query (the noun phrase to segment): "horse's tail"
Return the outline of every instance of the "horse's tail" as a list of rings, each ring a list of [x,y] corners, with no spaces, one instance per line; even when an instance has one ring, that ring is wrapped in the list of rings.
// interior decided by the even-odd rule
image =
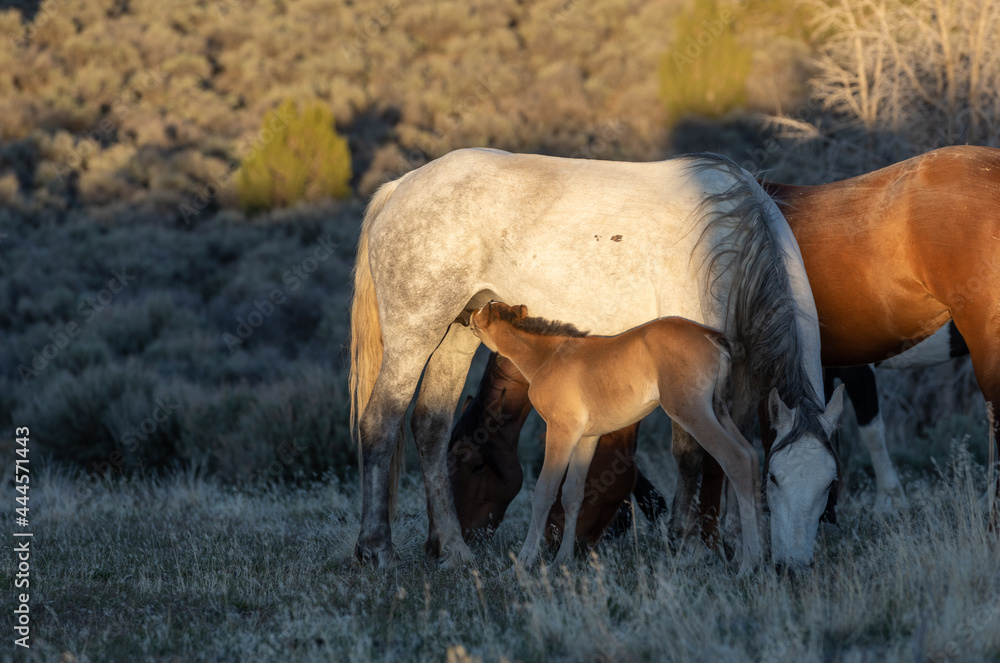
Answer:
[[[824,411],[819,391],[822,383],[818,356],[810,368],[816,375],[809,375],[802,334],[815,333],[803,327],[798,315],[815,315],[815,306],[808,288],[808,280],[791,231],[777,206],[750,174],[728,158],[712,154],[696,156],[693,167],[702,170],[723,170],[736,181],[726,191],[708,196],[700,209],[709,216],[702,235],[703,242],[710,232],[724,229],[725,239],[715,246],[710,254],[709,272],[713,289],[728,273],[728,308],[726,328],[733,346],[733,360],[742,363],[742,384],[736,386],[757,397],[776,387],[789,407],[802,407],[807,422]],[[805,285],[809,301],[797,301],[790,278],[790,269]],[[792,244],[793,256],[785,250],[788,243]]]
[[[398,185],[397,180],[382,185],[373,196],[367,208],[362,224],[355,266],[353,271],[354,291],[351,308],[350,355],[351,360],[349,382],[351,403],[350,420],[352,435],[358,440],[358,460],[359,474],[363,474],[363,451],[360,433],[360,420],[370,399],[381,366],[383,354],[383,340],[377,300],[369,259],[368,236],[370,225],[379,214]],[[390,496],[389,503],[390,515],[394,511],[398,490],[398,482],[403,470],[403,458],[404,429],[401,425],[390,468]]]

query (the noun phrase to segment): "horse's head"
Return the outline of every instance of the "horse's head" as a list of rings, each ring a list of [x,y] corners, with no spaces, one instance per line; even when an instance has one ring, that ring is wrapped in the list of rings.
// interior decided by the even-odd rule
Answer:
[[[515,453],[512,459],[502,456],[498,458],[476,445],[474,440],[464,439],[458,441],[449,452],[449,463],[453,463],[454,470],[450,475],[451,488],[463,537],[468,541],[473,538],[489,538],[502,521],[508,507],[520,490],[523,480],[523,473]]]
[[[499,301],[492,301],[471,315],[469,326],[472,332],[489,348],[495,352],[497,348],[493,333],[496,325],[501,321],[510,322],[523,319],[527,316],[527,307],[523,305],[511,306]]]
[[[766,499],[770,510],[772,559],[779,568],[802,568],[812,565],[814,544],[820,517],[839,488],[839,462],[829,440],[840,416],[843,403],[843,388],[842,384],[834,393],[825,410],[809,416],[800,410],[805,408],[789,409],[774,389],[770,394],[768,408],[776,438],[766,463]]]
[[[491,535],[501,522],[508,506],[520,490],[523,480],[523,473],[517,455],[519,432],[531,408],[527,395],[528,383],[509,360],[493,353],[488,363],[477,394],[468,400],[453,431],[448,454],[449,479],[460,525],[465,538]]]

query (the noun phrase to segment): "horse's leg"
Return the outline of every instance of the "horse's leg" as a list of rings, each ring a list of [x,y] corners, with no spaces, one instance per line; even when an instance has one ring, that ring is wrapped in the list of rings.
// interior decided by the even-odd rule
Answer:
[[[655,524],[659,517],[668,511],[667,505],[663,496],[641,472],[637,466],[637,476],[633,494],[640,509],[651,524]],[[629,524],[631,524],[631,508],[626,504],[623,508],[627,509]]]
[[[586,478],[597,446],[599,436],[587,436],[581,438],[574,449],[562,488],[562,504],[565,515],[562,540],[554,562],[557,565],[566,564],[572,559],[575,545],[578,517],[583,501]]]
[[[575,447],[580,438],[579,434],[560,428],[555,428],[551,423],[547,426],[543,466],[537,482],[532,500],[532,514],[528,532],[517,558],[518,564],[527,567],[534,563],[537,558],[541,539],[550,510],[555,500]],[[571,543],[575,538],[575,531],[569,533],[564,526],[562,540],[570,539]]]
[[[699,515],[701,522],[701,538],[708,547],[714,549],[720,542],[719,526],[721,509],[721,498],[725,482],[725,475],[718,463],[711,455],[702,453],[701,464],[701,481],[698,500]]]
[[[391,467],[403,420],[427,358],[433,349],[433,345],[429,345],[424,353],[419,352],[393,353],[387,349],[369,401],[361,417],[359,424],[362,465],[362,506],[361,529],[355,551],[356,557],[362,561],[371,561],[382,568],[394,564],[397,560],[391,541],[390,514],[390,494],[396,489],[391,484]]]
[[[608,515],[607,511],[610,511],[610,507],[606,507],[600,508],[598,517],[603,522],[607,522],[607,525],[600,534],[605,538],[609,540],[613,540],[630,532],[633,526],[633,509],[634,501],[625,500],[614,510],[613,515]],[[598,537],[590,536],[590,540],[596,545]],[[666,506],[664,501],[664,511]]]
[[[668,531],[672,544],[678,544],[695,530],[698,516],[695,497],[698,491],[698,483],[702,465],[703,450],[696,440],[681,426],[676,422],[672,422],[672,441],[671,452],[677,465],[678,479],[673,498]]]
[[[761,542],[762,520],[760,505],[760,483],[757,454],[731,421],[727,421],[723,424],[709,407],[697,416],[691,417],[683,423],[708,452],[716,459],[735,489],[738,502],[742,543],[740,559],[740,572],[745,573],[762,562],[763,550]]]
[[[447,552],[450,558],[458,562],[472,561],[471,554],[462,537],[451,492],[446,461],[448,442],[453,416],[464,385],[471,361],[480,342],[467,328],[458,323],[453,323],[441,343],[431,356],[426,366],[411,421],[411,426],[419,454],[426,495],[429,530],[424,549],[429,559],[437,559]]]
[[[876,379],[873,366],[867,365],[839,371],[845,390],[853,403],[860,432],[860,437],[870,456],[876,478],[877,491],[876,510],[884,514],[894,513],[899,507],[905,507],[906,500],[901,483],[889,456],[886,446],[884,421],[880,412]]]
[[[991,440],[996,447],[990,451],[995,464],[1000,458],[1000,430],[998,426],[1000,402],[1000,339],[1000,313],[997,313],[984,323],[955,315],[955,324],[968,346],[976,378],[986,402],[991,430]],[[995,482],[994,487],[988,488],[993,494],[991,498],[990,528],[996,530],[1000,529],[1000,466],[994,464],[993,468],[987,468],[987,476],[993,478]]]

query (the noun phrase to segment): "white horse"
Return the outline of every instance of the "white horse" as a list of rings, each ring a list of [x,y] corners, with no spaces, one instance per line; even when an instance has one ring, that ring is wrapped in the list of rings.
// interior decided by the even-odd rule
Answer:
[[[425,552],[431,558],[472,559],[460,531],[446,473],[446,451],[452,419],[478,340],[467,327],[469,314],[492,300],[524,304],[537,316],[566,321],[599,335],[614,335],[659,317],[680,316],[724,331],[735,343],[733,417],[745,430],[759,399],[775,387],[793,409],[782,408],[776,427],[784,439],[770,460],[771,473],[783,486],[771,503],[772,556],[777,564],[810,564],[818,521],[839,467],[829,443],[827,425],[840,411],[823,411],[818,318],[799,249],[780,211],[749,173],[722,157],[704,155],[651,163],[608,162],[513,154],[491,149],[464,149],[448,154],[381,187],[371,200],[362,225],[354,277],[351,347],[352,424],[357,426],[362,477],[362,518],[356,556],[385,566],[395,562],[390,526],[405,413],[422,378],[411,421],[425,485],[429,523]],[[693,531],[691,503],[676,507],[674,531]],[[674,425],[675,441],[686,432]]]

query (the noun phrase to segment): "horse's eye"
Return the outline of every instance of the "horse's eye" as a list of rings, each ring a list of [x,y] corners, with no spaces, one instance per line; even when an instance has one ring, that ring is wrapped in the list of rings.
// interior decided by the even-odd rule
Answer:
[[[485,464],[482,460],[474,465],[473,470],[473,474],[480,474],[484,472],[485,468]]]
[[[769,473],[769,481],[775,485],[776,486],[778,486],[778,482],[773,473]]]

